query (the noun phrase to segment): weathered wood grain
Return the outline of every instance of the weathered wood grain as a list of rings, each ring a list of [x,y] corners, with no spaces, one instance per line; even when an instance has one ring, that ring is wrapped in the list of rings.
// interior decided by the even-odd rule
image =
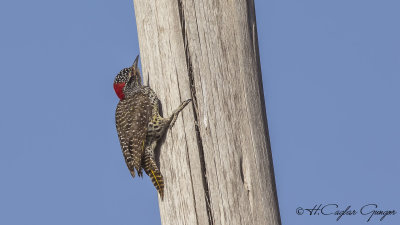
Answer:
[[[164,201],[159,201],[162,225],[191,224],[205,225],[210,224],[252,224],[256,225],[271,224],[280,224],[280,218],[274,179],[260,68],[254,4],[252,0],[201,0],[134,0],[142,66],[145,81],[149,78],[151,87],[157,92],[162,104],[164,115],[168,115],[184,100],[192,98],[194,102],[183,111],[172,130],[168,132],[166,139],[161,148],[160,167],[165,179],[165,192]]]

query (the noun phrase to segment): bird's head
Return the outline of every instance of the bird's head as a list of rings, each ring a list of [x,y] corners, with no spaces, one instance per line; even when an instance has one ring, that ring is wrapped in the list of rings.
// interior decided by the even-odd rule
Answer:
[[[116,93],[120,100],[124,99],[127,92],[129,90],[141,85],[141,77],[140,72],[138,67],[138,63],[139,55],[138,55],[135,60],[132,66],[127,68],[122,69],[115,77],[113,86]]]

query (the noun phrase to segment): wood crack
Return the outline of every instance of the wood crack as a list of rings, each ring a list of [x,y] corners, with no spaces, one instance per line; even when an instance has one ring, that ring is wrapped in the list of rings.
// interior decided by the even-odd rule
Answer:
[[[193,111],[195,122],[196,139],[198,145],[200,162],[202,175],[202,180],[203,186],[205,193],[205,199],[209,225],[213,225],[214,221],[210,201],[210,197],[208,184],[206,170],[204,155],[203,143],[199,127],[198,116],[198,108],[196,92],[195,87],[195,83],[193,73],[192,63],[189,50],[188,41],[186,34],[185,20],[184,11],[183,7],[182,0],[177,0],[178,5],[179,15],[181,26],[182,35],[185,51],[185,55],[188,74],[190,85],[193,108],[195,109]]]
[[[188,144],[187,140],[186,131],[184,133],[185,137],[186,149],[186,156],[188,164],[189,170],[190,171],[192,171],[190,162],[189,153]],[[191,172],[189,173],[192,186],[193,198],[193,203],[197,202],[196,201],[193,184],[194,184],[193,181],[192,173]],[[177,80],[178,89],[179,93],[179,98],[182,103],[182,98],[180,90],[181,90],[180,88],[178,76],[176,76]],[[196,206],[194,206],[195,213],[196,217],[196,223],[199,224],[198,219],[198,215]],[[176,63],[174,63],[175,65],[175,74],[178,75],[176,65]],[[185,127],[185,123],[182,119],[183,127]]]

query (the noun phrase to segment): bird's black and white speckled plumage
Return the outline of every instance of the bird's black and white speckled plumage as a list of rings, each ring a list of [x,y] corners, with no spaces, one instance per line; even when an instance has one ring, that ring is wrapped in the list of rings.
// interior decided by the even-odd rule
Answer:
[[[142,85],[139,70],[137,66],[137,57],[132,67],[124,68],[116,77],[114,81],[114,87],[118,96],[118,91],[116,87],[123,87],[121,98],[116,110],[116,126],[121,146],[126,163],[132,176],[135,177],[135,168],[139,176],[142,176],[142,168],[151,179],[162,199],[163,198],[164,184],[163,177],[155,161],[154,152],[157,142],[167,130],[167,128],[172,128],[180,112],[191,100],[189,99],[185,101],[173,112],[171,116],[164,118],[159,115],[159,100],[156,94],[150,87]],[[120,86],[117,84],[125,84]]]

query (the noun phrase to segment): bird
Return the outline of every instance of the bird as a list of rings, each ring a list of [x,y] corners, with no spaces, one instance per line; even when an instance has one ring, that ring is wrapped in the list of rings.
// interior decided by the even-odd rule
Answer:
[[[163,176],[156,163],[154,150],[157,146],[160,139],[166,132],[174,126],[180,112],[187,106],[191,99],[184,100],[178,108],[173,111],[171,115],[165,118],[160,116],[159,105],[159,100],[155,92],[148,86],[142,84],[140,71],[138,65],[139,54],[135,59],[131,67],[123,68],[116,76],[113,84],[115,92],[119,99],[116,109],[115,117],[116,127],[120,144],[125,161],[132,177],[135,178],[135,169],[139,177],[143,176],[142,168],[149,177],[150,177],[162,200],[164,196],[164,181]]]

